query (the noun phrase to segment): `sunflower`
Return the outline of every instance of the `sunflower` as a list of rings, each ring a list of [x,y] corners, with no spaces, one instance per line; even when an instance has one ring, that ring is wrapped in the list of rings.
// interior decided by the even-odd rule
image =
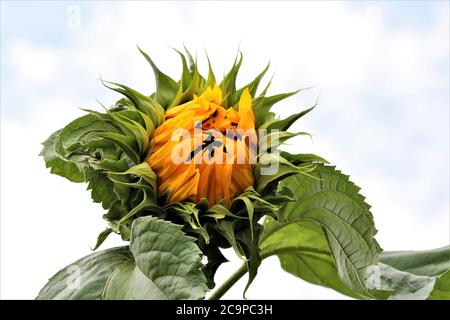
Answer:
[[[252,108],[252,98],[247,88],[243,91],[238,104],[238,110],[222,105],[222,91],[218,86],[208,87],[200,96],[194,95],[192,100],[181,105],[168,109],[165,114],[165,122],[155,130],[153,138],[151,142],[152,152],[147,161],[159,177],[159,195],[167,191],[169,195],[169,201],[174,202],[192,198],[197,202],[204,197],[212,205],[222,201],[229,206],[234,196],[239,194],[249,187],[253,187],[254,182],[249,139],[245,136],[256,137],[254,130],[255,124]],[[177,148],[185,151],[181,160],[174,159],[174,152]],[[253,141],[253,149],[256,141]]]
[[[398,270],[389,261],[399,263],[398,255],[405,256],[404,252],[380,254],[382,250],[375,238],[376,230],[370,208],[360,190],[347,176],[318,156],[311,154],[293,154],[277,149],[287,140],[298,135],[309,135],[304,132],[287,132],[292,124],[312,110],[314,106],[283,119],[276,118],[270,107],[297,92],[267,95],[270,82],[261,90],[257,89],[269,65],[253,80],[240,88],[236,88],[236,78],[242,62],[242,54],[238,54],[231,68],[221,81],[217,83],[208,57],[208,75],[204,78],[198,70],[197,60],[186,50],[186,54],[179,52],[182,68],[181,79],[177,81],[162,73],[149,56],[141,51],[153,69],[156,79],[156,90],[148,96],[122,84],[102,81],[105,86],[121,94],[121,98],[102,112],[86,109],[86,114],[53,133],[45,142],[41,155],[52,172],[75,182],[87,182],[93,200],[101,205],[106,212],[103,216],[109,226],[98,235],[95,251],[111,233],[119,234],[127,245],[95,252],[58,271],[39,292],[38,299],[204,299],[207,291],[215,287],[214,276],[218,267],[226,261],[221,248],[232,248],[245,263],[210,295],[209,299],[218,299],[248,271],[248,280],[244,294],[256,275],[263,258],[277,255],[284,270],[311,283],[323,285],[354,298],[375,299],[410,297],[411,281],[391,281],[405,276],[405,270]],[[431,292],[427,281],[424,299],[448,298],[442,290],[448,269],[443,268],[434,280]],[[448,257],[448,247],[425,252],[407,252],[407,259],[434,255],[433,261]],[[394,284],[373,283],[373,274],[378,279],[382,276]]]
[[[206,78],[200,74],[196,60],[186,49],[186,54],[177,51],[181,59],[182,73],[179,81],[174,80],[160,70],[146,53],[141,51],[153,69],[156,80],[156,91],[148,96],[122,84],[104,81],[103,85],[125,96],[103,112],[85,109],[87,113],[53,134],[44,143],[42,154],[51,171],[74,182],[87,182],[94,201],[100,203],[106,211],[103,217],[109,225],[99,236],[95,249],[113,232],[121,235],[122,239],[129,241],[134,221],[139,217],[150,216],[181,225],[185,233],[194,237],[199,248],[208,259],[206,266],[202,269],[210,287],[214,286],[213,278],[216,270],[225,260],[219,249],[231,247],[247,262],[250,284],[254,277],[261,260],[258,244],[262,228],[259,222],[266,215],[276,218],[279,208],[288,202],[294,200],[292,191],[286,186],[280,187],[278,181],[295,174],[307,175],[324,159],[311,155],[294,155],[276,150],[287,139],[303,133],[291,133],[287,131],[294,122],[312,110],[314,106],[284,119],[278,119],[270,109],[274,104],[297,93],[298,91],[268,96],[269,83],[257,94],[258,87],[269,65],[253,80],[240,88],[236,88],[236,78],[242,62],[242,54],[238,54],[232,66],[218,84],[208,59],[208,74]]]

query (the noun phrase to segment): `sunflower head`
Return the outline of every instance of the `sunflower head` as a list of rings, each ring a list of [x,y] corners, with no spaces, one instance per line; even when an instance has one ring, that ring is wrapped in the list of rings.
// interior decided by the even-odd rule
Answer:
[[[238,55],[228,73],[217,83],[210,63],[207,77],[202,77],[192,56],[186,49],[186,56],[177,50],[181,58],[182,72],[180,80],[176,81],[160,71],[151,58],[141,51],[153,69],[156,80],[156,91],[149,95],[140,93],[124,85],[103,81],[105,86],[125,96],[104,112],[85,109],[89,113],[52,134],[44,144],[43,155],[47,165],[53,172],[76,182],[88,182],[94,201],[99,202],[107,212],[104,216],[110,226],[99,235],[96,249],[111,232],[119,233],[125,241],[129,239],[133,222],[137,217],[150,215],[182,225],[186,233],[195,237],[198,245],[209,261],[203,269],[211,287],[215,271],[222,262],[226,261],[219,248],[233,247],[237,254],[247,261],[251,282],[261,261],[258,244],[262,227],[259,222],[263,216],[269,215],[277,219],[278,209],[293,198],[293,192],[285,187],[280,187],[278,182],[292,174],[306,174],[314,169],[314,163],[324,160],[311,155],[293,155],[276,150],[279,145],[296,134],[287,131],[293,123],[311,110],[315,106],[282,119],[276,118],[270,110],[274,104],[294,94],[298,91],[268,96],[267,92],[270,82],[257,94],[258,87],[269,66],[265,68],[254,80],[240,88],[236,88],[236,78],[242,62],[242,54]]]
[[[236,109],[224,104],[222,97],[222,90],[217,86],[213,85],[204,90],[199,96],[193,95],[192,100],[170,108],[165,113],[165,121],[155,130],[151,140],[151,153],[147,161],[159,177],[159,196],[167,192],[170,203],[190,199],[198,202],[202,199],[206,199],[210,205],[222,202],[227,208],[235,196],[254,185],[253,166],[255,162],[257,138],[255,132],[255,122],[252,107],[252,98],[247,88],[242,92]]]

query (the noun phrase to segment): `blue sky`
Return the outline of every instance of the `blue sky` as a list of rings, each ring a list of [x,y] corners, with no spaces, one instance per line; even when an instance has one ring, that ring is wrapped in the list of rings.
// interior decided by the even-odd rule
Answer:
[[[8,49],[14,40],[18,39],[42,46],[65,48],[69,49],[74,45],[73,41],[74,37],[73,32],[65,27],[67,20],[67,11],[70,6],[78,6],[82,13],[82,23],[95,19],[97,11],[118,11],[123,4],[118,1],[108,2],[107,6],[100,1],[2,1],[1,20],[1,45],[2,59],[1,63],[2,91],[8,93],[2,97],[3,117],[26,117],[26,109],[30,105],[22,93],[24,88],[20,89],[10,85],[9,80],[17,76],[11,66],[11,57]],[[391,30],[406,29],[417,32],[426,32],[433,24],[436,12],[448,10],[448,3],[444,1],[349,1],[344,5],[355,12],[362,11],[372,6],[383,9],[383,24]],[[449,59],[442,59],[442,61],[436,61],[436,69],[449,70]],[[381,101],[384,108],[389,109],[392,117],[396,109],[389,106],[390,101]],[[381,108],[376,108],[374,112],[383,112]],[[199,3],[188,5],[195,8]],[[373,101],[373,103],[380,105],[380,101]],[[20,104],[22,108],[13,107]],[[393,117],[386,120],[393,120]]]
[[[127,84],[145,93],[153,92],[154,84],[150,68],[136,50],[137,44],[152,55],[161,68],[175,78],[179,75],[179,60],[168,46],[180,48],[184,43],[199,54],[199,60],[206,69],[203,48],[207,48],[218,78],[231,63],[239,45],[244,54],[244,62],[239,82],[243,84],[271,61],[271,72],[275,74],[271,94],[311,86],[315,87],[275,107],[278,114],[285,116],[309,105],[321,94],[318,107],[292,129],[314,133],[314,142],[299,138],[286,147],[291,151],[317,153],[327,158],[359,185],[371,206],[379,232],[376,238],[386,250],[423,249],[449,244],[449,1],[259,2],[219,2],[213,3],[141,2],[1,1],[1,193],[1,295],[7,297],[33,296],[51,272],[89,252],[89,245],[104,226],[101,207],[92,204],[84,186],[76,185],[49,174],[38,156],[41,142],[52,132],[81,114],[80,107],[98,107],[95,98],[107,105],[120,98],[100,85],[99,77]],[[294,279],[281,274],[275,280],[256,281],[247,294],[251,298],[274,298],[269,294],[264,296],[268,285],[283,298],[341,297],[334,293],[302,283],[297,287],[284,290]],[[25,256],[16,254],[25,250],[36,253],[35,261],[46,261],[41,265],[37,264],[33,274],[16,268],[21,260],[26,267]],[[269,260],[261,272],[270,275],[278,269],[277,260]],[[68,27],[74,9],[80,13],[79,28]],[[29,185],[29,201],[22,202],[23,181]],[[45,230],[34,228],[43,221],[55,221]],[[25,243],[20,237],[25,231],[33,241]],[[240,299],[241,287],[228,296]],[[112,238],[106,245],[116,245],[120,240]],[[232,261],[225,271],[231,271],[235,265]],[[24,218],[29,222],[25,228],[21,223]],[[56,259],[53,252],[63,252]]]
[[[387,26],[394,28],[398,27],[401,28],[412,28],[414,29],[427,28],[431,26],[437,10],[448,10],[448,4],[444,1],[407,1],[396,0],[392,1],[352,1],[347,3],[351,8],[362,9],[370,5],[381,6],[386,11],[386,15],[384,16],[384,20]]]

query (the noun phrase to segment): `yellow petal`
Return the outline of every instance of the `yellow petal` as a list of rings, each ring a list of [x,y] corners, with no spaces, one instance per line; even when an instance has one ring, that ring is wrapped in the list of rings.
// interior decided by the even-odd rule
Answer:
[[[254,129],[254,117],[252,107],[252,100],[249,90],[245,89],[240,98],[237,111],[232,108],[225,109],[222,105],[222,93],[219,87],[215,86],[206,89],[203,93],[184,104],[173,107],[166,111],[165,122],[157,128],[149,139],[152,150],[147,161],[158,176],[158,194],[170,191],[169,202],[182,201],[192,196],[197,202],[202,198],[207,198],[210,205],[221,202],[229,206],[233,197],[254,183],[252,170],[253,166],[249,163],[250,153],[250,140],[245,137],[237,139],[223,135],[228,130],[242,129],[248,134],[248,129]],[[206,144],[206,138],[212,133],[216,140],[223,143],[213,147],[214,153],[201,149],[202,145]],[[186,157],[177,162],[173,161],[172,157],[173,151],[177,156]],[[182,133],[178,133],[177,129],[183,129],[191,134],[187,137]],[[197,121],[202,123],[201,128],[193,128]]]
[[[238,103],[239,109],[239,118],[238,129],[246,130],[255,128],[255,121],[252,108],[252,99],[249,90],[246,88],[243,92],[240,98],[239,105]]]

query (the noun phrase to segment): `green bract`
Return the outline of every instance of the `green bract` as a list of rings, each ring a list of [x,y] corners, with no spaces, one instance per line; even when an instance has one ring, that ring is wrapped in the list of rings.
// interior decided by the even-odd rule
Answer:
[[[57,272],[40,292],[38,299],[203,299],[207,290],[214,288],[214,273],[225,260],[219,248],[231,248],[244,260],[249,276],[247,288],[255,277],[262,260],[270,255],[278,255],[283,269],[309,282],[328,287],[355,298],[449,298],[450,247],[424,253],[384,253],[374,238],[376,231],[369,206],[359,192],[359,188],[322,158],[311,154],[292,154],[276,151],[277,147],[290,138],[308,133],[291,133],[287,131],[292,124],[313,109],[316,105],[280,120],[270,110],[274,104],[301,91],[267,96],[269,84],[258,93],[258,87],[269,65],[252,81],[241,88],[236,88],[236,78],[242,62],[242,54],[238,55],[231,69],[217,85],[222,89],[224,105],[236,107],[243,91],[247,87],[252,98],[256,129],[266,129],[268,140],[261,141],[260,148],[266,151],[259,154],[253,170],[254,184],[235,198],[228,207],[221,203],[210,205],[204,197],[199,201],[168,202],[168,194],[158,195],[158,177],[146,161],[151,152],[150,139],[155,129],[164,122],[165,110],[189,101],[217,83],[210,63],[207,77],[202,76],[192,55],[179,52],[182,64],[182,78],[177,82],[160,71],[148,55],[141,51],[154,70],[157,91],[147,96],[121,84],[103,81],[107,87],[125,96],[103,112],[85,109],[86,114],[54,133],[46,140],[41,154],[51,171],[74,182],[86,182],[94,201],[100,203],[106,212],[103,216],[109,226],[99,234],[94,251],[112,233],[118,233],[129,245],[94,253]],[[263,173],[273,162],[279,165],[278,170],[270,175]],[[212,298],[220,298],[224,291],[223,286]],[[201,264],[201,256],[207,257],[207,264]],[[439,268],[433,267],[438,259]]]

